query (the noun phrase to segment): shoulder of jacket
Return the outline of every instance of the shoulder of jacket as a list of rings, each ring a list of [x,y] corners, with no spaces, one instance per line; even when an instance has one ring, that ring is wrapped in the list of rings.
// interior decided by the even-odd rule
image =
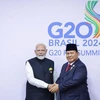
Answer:
[[[29,61],[27,62],[35,60],[37,58],[35,57],[33,58],[32,58],[26,61]]]
[[[50,59],[47,58],[45,59],[54,63],[54,61]]]

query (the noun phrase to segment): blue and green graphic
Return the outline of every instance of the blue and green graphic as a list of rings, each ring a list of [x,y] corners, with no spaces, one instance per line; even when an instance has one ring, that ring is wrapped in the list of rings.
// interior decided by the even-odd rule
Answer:
[[[94,0],[91,1],[89,0],[86,5],[85,15],[85,19],[89,22],[93,24],[95,28],[94,34],[93,38],[97,38],[100,37],[100,14],[97,14],[94,10],[94,8],[98,2],[98,0],[94,1]]]

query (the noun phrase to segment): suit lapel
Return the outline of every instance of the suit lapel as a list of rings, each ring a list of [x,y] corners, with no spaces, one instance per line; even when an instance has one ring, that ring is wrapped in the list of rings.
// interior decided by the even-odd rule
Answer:
[[[63,68],[62,73],[63,78],[66,74],[68,74],[68,72],[66,70],[66,69],[68,65],[68,63],[66,63]]]
[[[80,60],[78,58],[77,61],[75,61],[71,66],[73,67],[67,72],[66,73],[66,68],[68,64],[68,61],[63,67],[63,69],[61,75],[62,73],[62,77],[65,77],[67,75],[68,77],[68,74],[73,74],[74,71],[77,66],[77,65]]]
[[[68,71],[64,73],[66,74],[63,75],[69,75],[67,74],[73,73],[73,72],[75,69],[75,67],[70,67],[72,68]]]
[[[65,70],[64,76],[74,72],[75,69],[79,60],[78,58],[78,60],[74,62],[71,66],[71,69],[68,71],[66,72]],[[67,62],[66,67],[68,64]]]

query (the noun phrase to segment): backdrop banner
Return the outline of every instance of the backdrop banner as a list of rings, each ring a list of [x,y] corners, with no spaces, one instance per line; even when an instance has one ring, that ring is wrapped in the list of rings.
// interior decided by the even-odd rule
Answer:
[[[100,77],[99,79],[100,73],[100,1],[98,0],[43,0],[0,0],[0,47],[1,45],[0,52],[0,62],[1,60],[0,67],[0,99],[3,100],[25,100],[26,84],[26,80],[25,64],[26,60],[36,56],[35,55],[34,51],[36,43],[44,43],[47,47],[48,51],[46,56],[51,59],[55,61],[55,68],[57,72],[57,77],[56,75],[55,80],[59,75],[62,66],[66,61],[66,54],[65,50],[66,48],[66,44],[71,43],[76,43],[78,47],[79,53],[80,53],[79,58],[86,64],[88,72],[88,86],[91,99],[92,100],[100,100],[99,89],[100,91]]]

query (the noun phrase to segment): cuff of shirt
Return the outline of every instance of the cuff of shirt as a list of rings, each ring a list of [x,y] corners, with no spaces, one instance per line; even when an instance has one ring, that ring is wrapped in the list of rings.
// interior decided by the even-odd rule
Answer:
[[[46,86],[47,89],[49,85],[49,84],[44,85]]]

